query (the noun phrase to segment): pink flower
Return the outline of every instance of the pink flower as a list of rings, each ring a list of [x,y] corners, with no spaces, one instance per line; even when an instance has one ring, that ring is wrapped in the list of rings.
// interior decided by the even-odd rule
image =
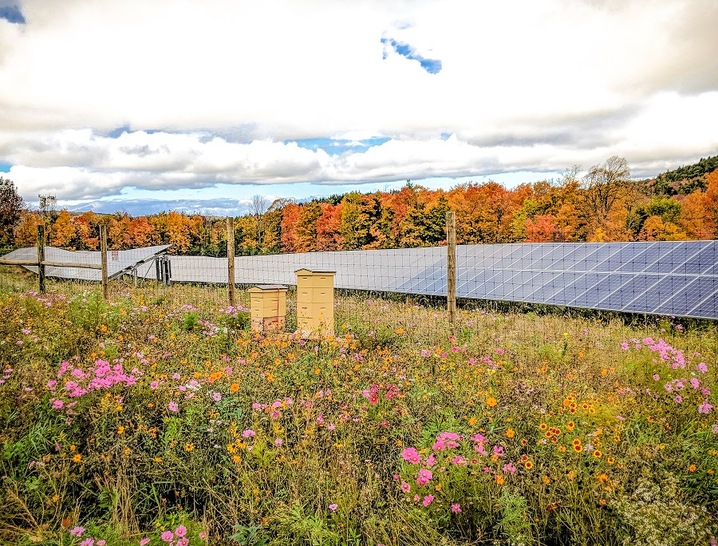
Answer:
[[[177,402],[173,401],[171,401],[168,405],[168,410],[174,413],[178,411],[178,406]]]
[[[203,530],[198,533],[198,538],[202,539],[202,540],[206,539],[208,535],[206,531]]]
[[[338,505],[334,503],[333,503],[328,506],[328,507],[332,512],[336,511],[338,507]]]
[[[159,381],[155,380],[150,383],[150,388],[153,390],[157,389],[159,386]]]
[[[217,402],[221,401],[222,397],[221,393],[216,391],[212,393],[212,397],[213,401]]]
[[[172,531],[166,530],[168,531],[164,531],[161,535],[161,539],[165,542],[169,542],[173,541],[174,537]]]
[[[415,448],[410,447],[402,450],[402,458],[406,461],[412,464],[421,464],[421,457]]]
[[[94,538],[90,537],[89,537],[85,539],[80,543],[80,546],[94,546],[95,543]]]
[[[410,484],[405,481],[402,481],[401,484],[401,489],[404,493],[408,493],[410,490]]]
[[[181,525],[175,529],[174,534],[178,537],[183,537],[185,536],[187,532],[187,528],[185,526]]]
[[[423,468],[419,470],[416,481],[418,486],[425,486],[433,477],[433,473],[429,470]]]
[[[278,447],[282,447],[283,443],[283,439],[281,438],[276,438],[274,442],[274,446],[280,448]]]
[[[459,503],[454,503],[452,504],[451,505],[451,511],[454,513],[461,513],[462,511]]]
[[[96,542],[96,546],[106,546],[106,541],[103,539],[101,539]],[[141,546],[143,546],[142,544]]]
[[[145,546],[150,543],[150,539],[148,538],[144,538],[140,540],[139,546]],[[98,542],[98,546],[105,546],[103,545],[99,545],[99,543]]]
[[[251,438],[256,436],[256,432],[254,430],[250,429],[247,429],[242,432],[242,437],[246,439]]]
[[[697,370],[702,373],[707,373],[708,369],[706,364],[704,362],[700,362],[697,366]]]
[[[712,411],[713,407],[708,401],[709,400],[704,400],[704,402],[699,406],[698,411],[699,413],[704,414],[708,414]]]
[[[653,378],[654,381],[659,381],[660,379],[660,378],[659,374],[653,374],[652,378]]]
[[[85,530],[82,526],[77,526],[70,530],[70,534],[77,537],[81,536],[85,531]]]
[[[433,501],[435,497],[432,495],[428,495],[423,498],[423,502],[422,503],[424,507],[428,507]]]
[[[53,399],[52,401],[52,405],[53,409],[60,409],[63,407],[64,403],[62,400],[58,399]]]

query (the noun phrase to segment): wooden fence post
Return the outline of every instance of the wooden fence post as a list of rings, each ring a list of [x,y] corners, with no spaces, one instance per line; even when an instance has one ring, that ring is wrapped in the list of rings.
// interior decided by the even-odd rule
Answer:
[[[109,301],[108,278],[107,249],[107,226],[104,224],[100,224],[100,243],[101,265],[101,280],[103,297],[105,301]]]
[[[455,335],[456,327],[456,232],[455,211],[448,211],[446,217],[447,245],[447,303],[448,317],[451,335]]]
[[[38,291],[44,294],[46,289],[45,284],[45,267],[44,263],[45,259],[45,228],[44,224],[39,224],[37,227],[37,250],[38,272]]]
[[[227,234],[227,247],[228,269],[228,294],[230,306],[235,307],[235,253],[234,230],[234,221],[233,217],[228,217],[226,220]]]

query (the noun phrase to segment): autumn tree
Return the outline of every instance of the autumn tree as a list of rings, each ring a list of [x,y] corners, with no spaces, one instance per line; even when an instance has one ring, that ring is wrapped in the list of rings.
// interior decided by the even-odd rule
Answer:
[[[321,216],[317,219],[316,226],[317,235],[316,250],[327,251],[342,250],[344,241],[340,231],[342,207],[341,203],[334,205],[330,203],[321,203]]]
[[[65,248],[70,248],[75,249],[72,245],[76,235],[75,231],[75,227],[73,223],[71,214],[67,210],[62,209],[53,223],[49,239],[49,244],[56,247]]]
[[[24,247],[35,246],[37,242],[37,226],[45,223],[39,212],[25,210],[20,213],[20,218],[15,227],[13,232],[15,245],[18,247]]]
[[[108,221],[108,248],[112,250],[126,250],[132,247],[131,235],[130,232],[131,220],[128,213],[115,215]]]
[[[706,213],[706,227],[712,238],[718,238],[718,168],[706,176],[706,187],[704,204]]]
[[[297,252],[298,245],[295,227],[299,218],[301,207],[295,203],[290,203],[283,207],[281,225],[281,248],[283,252],[290,253]]]
[[[296,238],[296,251],[301,252],[313,251],[317,249],[317,221],[322,214],[322,209],[320,203],[313,201],[302,206],[296,223],[294,227]]]
[[[255,223],[255,228],[257,248],[263,247],[264,231],[265,233],[264,217],[270,206],[270,202],[262,195],[255,195],[251,197],[250,206],[250,213]]]
[[[72,222],[75,229],[75,238],[72,243],[73,248],[80,250],[95,250],[99,249],[99,229],[98,225],[99,219],[98,215],[90,210],[72,218]]]
[[[13,182],[0,176],[0,247],[5,246],[11,246],[15,244],[14,235],[14,231],[16,227],[20,222],[23,213],[26,209],[24,202],[22,198],[17,191]]]
[[[345,242],[345,249],[352,250],[369,247],[375,239],[372,233],[372,227],[381,214],[381,206],[378,197],[373,194],[369,195],[353,192],[346,195],[342,201],[341,221],[339,231]]]
[[[626,159],[613,156],[600,165],[596,165],[590,168],[584,179],[584,185],[585,189],[583,202],[585,215],[594,230],[600,228],[605,231],[608,223],[610,214],[614,206],[621,196],[624,189],[629,182],[630,170]]]
[[[157,237],[151,224],[145,216],[140,216],[130,220],[128,230],[129,243],[131,248],[139,248],[157,244]]]

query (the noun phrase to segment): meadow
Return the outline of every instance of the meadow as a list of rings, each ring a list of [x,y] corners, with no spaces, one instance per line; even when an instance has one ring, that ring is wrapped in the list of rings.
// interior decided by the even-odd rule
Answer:
[[[266,545],[658,545],[716,544],[718,512],[717,324],[663,319],[461,308],[455,335],[450,335],[444,310],[408,299],[345,295],[336,298],[336,337],[306,340],[290,334],[262,336],[250,333],[246,309],[228,307],[221,288],[114,284],[109,304],[94,285],[49,281],[46,295],[34,292],[34,278],[18,269],[0,269],[0,543],[86,546],[243,544]],[[288,332],[294,314],[290,298]]]

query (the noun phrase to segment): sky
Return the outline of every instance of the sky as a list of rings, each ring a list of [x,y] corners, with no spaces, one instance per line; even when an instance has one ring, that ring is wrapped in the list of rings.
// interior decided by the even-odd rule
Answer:
[[[354,191],[367,192],[399,188],[409,180],[424,187],[448,189],[462,183],[496,181],[510,187],[522,182],[557,179],[573,165],[584,171],[615,155],[628,159],[633,178],[646,178],[718,153],[718,0],[703,0],[181,0],[0,0],[0,176],[11,179],[26,202],[36,207],[38,195],[55,195],[60,208],[101,212],[126,211],[134,215],[173,210],[218,215],[242,215],[253,196],[304,199]]]

